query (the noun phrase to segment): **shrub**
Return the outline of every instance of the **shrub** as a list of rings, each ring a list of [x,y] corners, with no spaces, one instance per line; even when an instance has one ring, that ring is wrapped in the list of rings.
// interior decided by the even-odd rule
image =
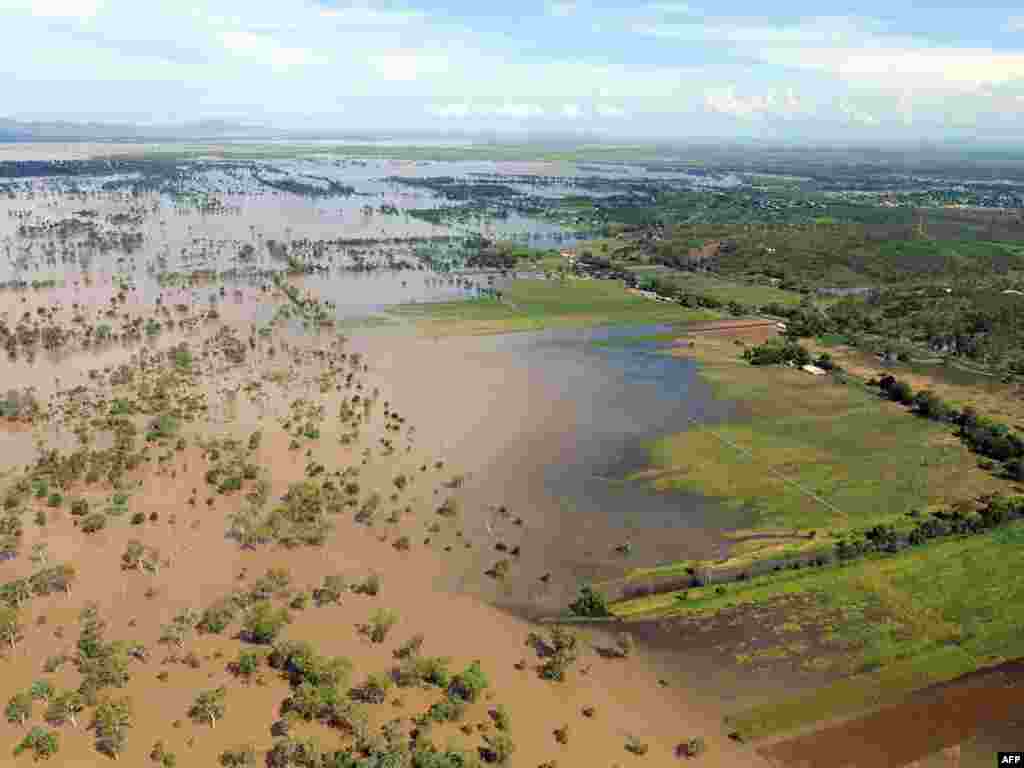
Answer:
[[[57,753],[59,748],[58,734],[35,725],[15,748],[12,753],[16,756],[27,750],[31,750],[35,760],[48,759]]]
[[[354,591],[363,594],[374,596],[378,595],[381,587],[381,580],[378,574],[372,572],[361,584],[357,585]]]
[[[250,744],[237,748],[223,751],[218,758],[219,764],[225,768],[254,768],[257,764],[257,760],[254,746]]]
[[[474,661],[468,668],[453,678],[449,686],[449,695],[459,698],[467,702],[472,703],[476,701],[483,690],[489,686],[489,681],[481,669],[479,661]]]
[[[219,634],[225,630],[230,623],[234,620],[236,611],[234,603],[229,598],[223,598],[204,610],[197,624],[197,629],[204,634]]]
[[[379,609],[370,617],[369,632],[369,636],[372,642],[377,643],[382,643],[393,626],[397,623],[398,617],[395,612],[384,609]]]
[[[629,736],[625,746],[626,750],[638,756],[642,756],[646,754],[648,750],[648,745],[637,738],[633,736]]]
[[[334,575],[324,577],[323,586],[313,591],[313,597],[314,601],[318,607],[330,604],[338,604],[346,587],[344,580],[341,576]],[[379,581],[376,586],[379,590]]]
[[[101,513],[93,513],[86,517],[81,524],[80,529],[85,533],[90,534],[102,530],[106,527],[107,521],[106,516]]]
[[[609,613],[604,595],[598,591],[594,590],[591,586],[585,585],[580,590],[579,598],[568,606],[570,611],[576,615],[587,617],[607,617]]]
[[[258,602],[250,611],[244,622],[244,636],[250,642],[261,644],[269,644],[273,642],[286,624],[290,623],[290,617],[286,609],[282,608],[275,609],[269,602]]]
[[[704,753],[706,746],[703,737],[697,737],[690,738],[679,746],[678,751],[687,757],[696,757]]]
[[[496,728],[501,731],[506,731],[510,730],[510,716],[507,710],[504,706],[499,704],[495,709],[490,712]]]
[[[72,515],[80,517],[83,517],[87,515],[89,511],[89,502],[85,499],[78,498],[72,501],[70,509]]]
[[[393,652],[394,659],[403,659],[418,656],[425,638],[423,634],[417,633]]]
[[[428,710],[426,716],[429,721],[438,723],[447,722],[458,722],[465,716],[465,703],[459,699],[447,698],[439,702],[434,703]]]
[[[500,732],[485,736],[485,740],[486,746],[481,749],[481,756],[486,762],[501,765],[506,765],[509,761],[515,749],[515,745],[510,737],[507,733]]]

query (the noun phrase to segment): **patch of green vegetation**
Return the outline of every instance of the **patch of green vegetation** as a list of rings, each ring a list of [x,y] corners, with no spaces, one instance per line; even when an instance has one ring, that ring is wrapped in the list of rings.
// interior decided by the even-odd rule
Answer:
[[[835,647],[846,650],[845,667],[858,674],[807,694],[765,704],[729,719],[733,727],[746,737],[754,738],[788,730],[819,719],[853,713],[937,682],[948,680],[972,670],[1024,654],[1024,578],[1016,564],[1024,538],[1024,523],[1017,522],[988,533],[925,545],[890,556],[873,556],[839,567],[787,571],[725,586],[688,589],[685,600],[676,599],[680,592],[644,597],[612,604],[612,612],[617,616],[650,618],[684,614],[707,615],[732,606],[782,604],[797,596],[812,597],[811,608],[794,607],[788,620],[804,627],[822,626],[826,615]]]
[[[637,473],[662,489],[679,489],[724,499],[727,506],[745,517],[745,528],[836,530],[893,522],[912,509],[950,502],[1000,488],[1001,482],[977,468],[967,448],[956,440],[950,427],[910,417],[898,407],[884,402],[853,380],[845,384],[833,377],[815,377],[793,369],[753,366],[726,358],[703,362],[700,373],[711,381],[719,397],[743,403],[744,418],[718,425],[702,426],[657,440],[651,447],[652,471]]]
[[[593,325],[674,323],[711,319],[717,315],[705,310],[687,310],[677,305],[655,302],[629,293],[618,283],[593,280],[516,280],[506,289],[501,300],[491,298],[465,301],[401,306],[392,311],[398,316],[416,320],[427,332],[454,333],[498,333],[537,330],[550,327],[580,327]]]
[[[685,293],[714,297],[723,303],[736,302],[745,306],[762,306],[772,304],[796,307],[803,300],[804,294],[794,291],[777,288],[770,285],[724,279],[713,275],[663,268],[655,272],[645,271],[644,276],[657,277],[659,281],[666,283]]]

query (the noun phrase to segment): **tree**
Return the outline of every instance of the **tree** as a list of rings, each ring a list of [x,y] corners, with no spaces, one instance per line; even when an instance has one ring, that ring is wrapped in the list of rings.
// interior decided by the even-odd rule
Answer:
[[[489,686],[489,681],[481,669],[479,661],[474,661],[468,668],[453,678],[449,686],[449,695],[463,700],[469,703],[475,702],[483,690]]]
[[[142,566],[142,560],[145,552],[145,548],[141,542],[137,540],[130,540],[127,544],[125,552],[121,555],[121,568],[124,570],[140,570]]]
[[[33,545],[30,558],[33,564],[40,568],[44,568],[48,565],[49,557],[49,552],[47,543],[43,542],[38,542]]]
[[[585,585],[580,590],[580,594],[577,600],[570,604],[569,608],[571,612],[579,616],[590,617],[605,617],[609,615],[606,600],[602,593],[593,589],[590,585]]]
[[[32,714],[33,700],[30,694],[26,692],[22,692],[16,694],[10,698],[5,708],[5,715],[9,723],[16,723],[25,724]]]
[[[574,633],[558,625],[553,625],[549,633],[550,654],[541,668],[541,676],[546,679],[562,682],[568,669],[578,659],[578,638]]]
[[[255,749],[253,745],[249,744],[235,749],[223,751],[219,757],[219,764],[225,768],[255,768],[257,763]]]
[[[186,609],[175,616],[171,623],[163,626],[160,641],[182,647],[186,638],[191,634],[200,620],[200,616],[194,611],[190,609]]]
[[[26,750],[32,749],[34,760],[48,759],[58,752],[59,746],[58,734],[35,725],[13,751],[14,756],[18,756]]]
[[[222,686],[216,689],[204,691],[199,694],[189,711],[189,716],[198,723],[209,719],[211,726],[215,728],[217,719],[223,717],[225,710],[226,688]]]
[[[371,617],[369,627],[369,636],[372,642],[377,643],[382,643],[391,629],[399,618],[395,612],[384,609],[378,609]]]
[[[290,623],[290,616],[285,608],[275,608],[269,602],[261,601],[250,610],[243,625],[245,638],[250,642],[261,644],[269,644],[273,642],[286,624]]]
[[[117,759],[123,750],[127,740],[127,732],[134,725],[133,711],[131,700],[127,698],[119,699],[106,699],[99,704],[95,716],[94,726],[96,734],[96,744],[99,751]]]
[[[40,679],[33,682],[30,688],[29,692],[33,700],[47,702],[54,696],[54,689],[51,683],[45,679]]]
[[[19,620],[19,611],[17,607],[0,605],[0,637],[14,649],[18,640],[21,636],[22,625]]]
[[[77,690],[68,690],[51,699],[46,715],[46,720],[58,726],[69,721],[76,729],[78,726],[77,718],[84,708],[85,704],[82,696]]]

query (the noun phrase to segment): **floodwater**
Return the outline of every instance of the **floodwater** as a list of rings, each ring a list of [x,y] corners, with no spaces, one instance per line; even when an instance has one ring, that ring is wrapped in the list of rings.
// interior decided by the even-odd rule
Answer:
[[[0,473],[16,472],[36,459],[42,446],[67,452],[81,447],[75,427],[111,411],[111,374],[127,363],[144,380],[131,386],[140,400],[171,345],[188,342],[198,371],[185,391],[203,405],[182,449],[155,448],[128,487],[130,513],[145,512],[147,522],[133,523],[112,513],[106,530],[86,536],[64,506],[28,500],[22,555],[0,561],[0,583],[32,574],[27,551],[44,542],[54,563],[73,562],[81,576],[72,594],[33,599],[25,614],[25,640],[4,659],[4,694],[27,687],[47,657],[73,649],[75,617],[86,601],[97,600],[114,637],[143,641],[160,656],[159,627],[184,608],[200,609],[270,566],[290,568],[297,587],[306,590],[339,571],[351,582],[372,570],[384,576],[380,602],[347,595],[340,608],[299,611],[286,636],[313,640],[322,652],[351,656],[362,675],[388,667],[391,647],[370,647],[354,628],[380,605],[399,611],[401,639],[423,631],[431,653],[452,655],[460,667],[479,655],[516,722],[517,758],[533,765],[556,757],[566,765],[601,765],[634,734],[652,745],[647,765],[675,765],[678,739],[703,733],[715,747],[707,765],[758,765],[756,757],[724,739],[717,690],[698,697],[687,684],[693,665],[676,665],[670,689],[660,685],[644,650],[622,663],[600,660],[587,646],[579,674],[559,688],[518,667],[530,616],[562,610],[582,581],[616,576],[630,567],[717,551],[723,519],[713,500],[656,493],[620,479],[643,462],[645,441],[684,428],[690,419],[724,418],[730,405],[715,402],[688,360],[658,354],[655,348],[594,343],[658,329],[600,329],[444,339],[424,338],[406,327],[366,330],[320,328],[281,311],[294,308],[268,275],[284,270],[267,241],[279,238],[327,271],[286,280],[333,304],[328,314],[350,320],[398,303],[474,296],[488,276],[461,279],[419,268],[407,242],[315,243],[342,236],[310,199],[221,195],[217,214],[153,193],[127,197],[110,190],[76,195],[42,187],[0,200],[1,321],[20,334],[58,327],[70,333],[66,344],[3,357],[4,388],[31,388],[50,413],[48,422],[0,425]],[[184,764],[213,764],[220,749],[249,741],[269,747],[269,726],[286,691],[279,681],[242,692],[214,654],[237,655],[237,637],[196,637],[187,647],[203,655],[201,672],[164,660],[171,682],[159,682],[152,667],[134,666],[128,692],[139,703],[126,763],[140,765],[156,738],[166,739]],[[227,522],[245,509],[241,494],[219,494],[208,486],[205,439],[216,436],[244,439],[258,427],[268,433],[251,458],[270,476],[270,498],[278,498],[316,466],[358,471],[361,494],[378,491],[394,517],[365,525],[341,514],[323,548],[241,547],[224,535]],[[172,730],[199,688],[229,685],[229,710],[214,738],[198,725]],[[388,422],[368,416],[353,444],[336,418],[341,400],[356,392],[393,411]],[[168,562],[157,575],[121,571],[120,555],[135,537],[159,549]],[[316,439],[293,441],[294,408],[322,403],[323,435]],[[69,766],[96,763],[87,732],[66,729],[61,756]],[[246,353],[238,363],[211,342],[231,329]],[[359,390],[344,389],[340,351],[361,354],[365,369],[349,359]],[[98,507],[113,503],[104,484],[72,489]],[[567,748],[554,743],[550,729],[572,720],[575,734]],[[388,712],[408,718],[425,703],[413,693]],[[217,276],[180,285],[165,277],[198,270]],[[457,517],[441,519],[435,511],[450,496],[461,504]],[[62,688],[77,684],[76,673],[65,667],[54,679]],[[501,558],[512,563],[505,579],[485,573]],[[2,723],[2,743],[16,743],[17,726]],[[96,450],[109,446],[110,435],[97,427]],[[410,478],[408,490],[394,494],[398,473]],[[578,713],[589,704],[600,713],[592,723]],[[409,552],[394,546],[400,534],[412,544]],[[46,522],[31,524],[31,511],[44,512]],[[91,331],[108,324],[106,341]],[[143,235],[125,248],[125,233]],[[53,278],[55,286],[22,287]],[[631,555],[615,552],[628,541]]]
[[[406,409],[420,436],[465,469],[461,495],[482,513],[469,517],[466,534],[485,546],[460,565],[451,586],[487,594],[490,599],[533,613],[560,610],[581,581],[614,577],[637,565],[723,553],[718,531],[732,522],[716,502],[691,495],[660,493],[622,478],[645,464],[647,442],[701,421],[726,417],[731,406],[714,401],[690,360],[660,354],[656,345],[595,344],[653,329],[567,330],[476,338],[429,340],[401,328],[398,333],[352,331],[352,347],[365,353],[382,377],[381,389]],[[561,177],[565,164],[412,161],[324,158],[275,160],[260,164],[199,163],[172,179],[170,191],[127,192],[91,177],[24,179],[0,204],[0,284],[55,280],[58,287],[0,292],[0,307],[10,322],[51,302],[88,316],[101,314],[121,285],[130,287],[122,310],[143,316],[156,302],[195,310],[212,306],[234,323],[266,326],[274,319],[275,303],[263,300],[269,275],[287,267],[284,255],[315,266],[319,272],[288,280],[298,288],[331,303],[330,312],[339,320],[365,318],[397,304],[469,298],[504,281],[499,275],[456,276],[425,270],[417,258],[418,238],[449,236],[449,229],[409,218],[402,210],[441,204],[429,189],[396,184],[395,178],[506,176],[522,183],[567,193],[614,167],[591,165]],[[54,351],[8,364],[11,385],[34,386],[41,395],[84,382],[87,369],[119,364],[140,347],[164,347],[188,337],[174,332],[124,345],[95,345],[87,351]],[[504,586],[482,575],[498,553],[492,549],[511,523],[491,513],[502,504],[540,535],[516,560],[526,577]],[[319,189],[333,182],[355,188],[353,196],[314,197],[269,190],[256,182],[268,176]],[[18,454],[29,446],[30,434],[9,435]],[[213,278],[183,283],[164,280],[198,272]],[[535,236],[553,225],[530,221]],[[629,557],[615,550],[628,542]]]
[[[380,332],[352,342],[372,355],[395,401],[404,404],[425,440],[437,435],[436,450],[467,470],[463,496],[469,506],[505,505],[537,534],[518,560],[528,579],[499,587],[481,576],[483,568],[468,568],[460,583],[484,590],[494,600],[532,613],[558,611],[582,581],[614,578],[630,568],[671,560],[722,553],[719,531],[730,524],[716,501],[682,493],[660,493],[623,478],[645,464],[648,440],[685,429],[693,418],[704,421],[726,418],[733,406],[715,401],[690,360],[660,354],[655,345],[599,345],[594,342],[665,329],[656,327],[551,331],[465,338],[425,339]],[[490,514],[481,516],[472,534],[493,547],[488,565],[501,556],[493,551],[494,539],[509,531],[509,523]],[[629,542],[630,556],[619,554],[615,548]],[[536,581],[544,573],[553,573],[547,585]],[[434,380],[424,378],[427,371],[444,372]]]

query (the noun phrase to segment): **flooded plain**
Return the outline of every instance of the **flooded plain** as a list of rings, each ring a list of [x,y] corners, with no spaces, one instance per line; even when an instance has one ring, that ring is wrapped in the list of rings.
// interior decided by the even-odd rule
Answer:
[[[99,178],[86,174],[8,179],[0,205],[0,338],[4,348],[0,452],[4,505],[0,585],[20,616],[3,663],[5,698],[43,678],[59,689],[75,688],[134,700],[134,718],[124,755],[130,764],[142,764],[158,739],[186,765],[214,765],[221,751],[247,742],[264,751],[276,744],[270,726],[284,716],[294,734],[366,756],[384,749],[375,732],[393,720],[385,738],[454,742],[489,759],[497,739],[489,707],[506,706],[515,722],[516,764],[598,765],[647,755],[645,765],[676,765],[681,742],[699,735],[709,743],[706,765],[758,765],[759,757],[725,737],[719,693],[690,691],[687,664],[664,673],[642,649],[614,661],[598,651],[613,641],[598,630],[581,634],[580,659],[562,684],[543,679],[545,654],[527,647],[530,617],[561,611],[583,581],[617,575],[636,565],[720,551],[721,512],[713,500],[658,494],[620,480],[642,460],[644,441],[697,419],[724,418],[731,406],[713,401],[691,362],[642,347],[596,344],[628,331],[593,330],[431,340],[405,325],[363,329],[353,322],[398,303],[473,297],[504,279],[501,275],[464,275],[435,270],[419,248],[452,236],[450,230],[408,217],[380,197],[355,205],[310,191],[322,175],[329,191],[354,180],[321,168],[273,178],[267,169],[165,167],[152,177],[137,169]],[[479,658],[490,682],[486,700],[469,705],[463,727],[447,721],[416,737],[418,712],[432,703],[431,685],[395,688],[393,701],[357,706],[367,724],[347,730],[291,716],[288,683],[265,667],[255,684],[240,679],[230,661],[253,644],[253,604],[290,605],[285,638],[312,642],[317,652],[352,659],[354,684],[395,664],[397,644],[423,632],[429,652],[450,657],[456,670]],[[96,679],[80,640],[98,614],[101,635],[131,644],[123,677]],[[61,765],[95,765],[95,731],[61,727]],[[198,690],[225,686],[227,707],[214,730],[187,717]],[[197,620],[229,596],[240,608],[228,633],[197,628]],[[272,184],[217,191],[208,179],[257,174]],[[336,575],[347,585],[338,601],[304,607]],[[17,718],[0,726],[0,740],[13,746],[25,731]],[[368,628],[390,616],[395,633],[378,643]],[[29,722],[41,725],[45,706],[37,704]],[[112,659],[130,646],[104,645]],[[437,204],[435,191],[413,190]],[[399,194],[383,183],[378,195]],[[349,694],[362,702],[366,686]]]

